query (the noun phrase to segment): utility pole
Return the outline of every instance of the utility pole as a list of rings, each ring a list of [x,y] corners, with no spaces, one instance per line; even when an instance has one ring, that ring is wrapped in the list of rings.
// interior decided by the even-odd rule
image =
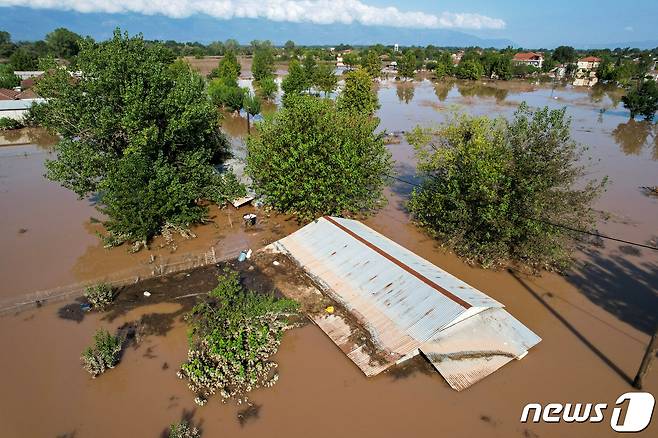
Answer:
[[[658,326],[656,331],[653,335],[649,344],[646,351],[637,374],[633,382],[633,387],[638,389],[642,389],[643,379],[646,374],[649,370],[651,366],[653,360],[658,350]]]

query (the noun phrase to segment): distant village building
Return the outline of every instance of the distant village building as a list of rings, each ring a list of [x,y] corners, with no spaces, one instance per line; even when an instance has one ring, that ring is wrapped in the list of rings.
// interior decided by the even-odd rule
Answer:
[[[451,54],[451,58],[453,65],[458,65],[460,62],[464,54],[464,51],[462,50],[458,51],[458,52]]]
[[[513,62],[518,65],[522,64],[529,65],[538,68],[542,68],[544,60],[543,54],[534,52],[521,52],[523,53],[518,53],[514,55]]]
[[[336,67],[344,67],[345,65],[343,59],[344,58],[340,55],[339,54],[336,58]]]
[[[33,78],[38,77],[44,74],[44,71],[14,71],[14,74],[20,78],[22,80],[30,79]]]
[[[577,65],[578,70],[593,70],[599,67],[601,60],[600,58],[592,56],[587,56],[589,57],[582,58],[578,60]]]
[[[399,52],[399,46],[396,42],[396,44],[394,44],[394,52]]]

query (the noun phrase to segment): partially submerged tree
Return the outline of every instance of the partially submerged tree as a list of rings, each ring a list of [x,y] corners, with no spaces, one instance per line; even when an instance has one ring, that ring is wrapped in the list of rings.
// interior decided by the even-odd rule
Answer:
[[[76,67],[82,72],[81,78],[73,79],[67,71],[54,65],[43,66],[48,72],[37,84],[38,93],[47,99],[47,103],[33,107],[36,119],[43,125],[60,135],[56,159],[46,162],[47,176],[82,197],[97,194],[99,198],[99,208],[107,217],[108,244],[129,241],[144,243],[166,225],[184,229],[204,218],[207,208],[198,202],[204,199],[222,204],[244,192],[232,174],[219,175],[212,165],[221,161],[228,151],[228,142],[219,130],[217,113],[207,96],[203,79],[182,62],[172,63],[174,56],[160,44],[147,43],[140,37],[131,38],[117,30],[112,39],[101,43],[83,40]]]
[[[469,262],[478,263],[486,267],[497,267],[514,262],[535,269],[562,269],[570,263],[573,249],[582,235],[558,225],[591,231],[595,224],[595,216],[591,205],[604,187],[605,181],[585,180],[585,168],[579,163],[585,149],[570,138],[570,121],[565,115],[565,110],[550,110],[546,108],[532,112],[523,103],[511,121],[461,115],[435,132],[417,128],[408,135],[408,140],[417,149],[418,169],[426,177],[420,188],[413,190],[408,207],[417,223]]]
[[[364,69],[358,69],[345,75],[345,85],[343,90],[337,100],[337,105],[339,109],[349,111],[354,111],[362,114],[373,115],[380,106],[377,95],[373,88],[372,78]]]
[[[267,45],[262,45],[257,48],[254,55],[252,66],[252,73],[255,81],[259,82],[266,78],[270,78],[273,76],[274,68],[274,59],[271,46]]]
[[[220,278],[217,287],[208,293],[207,298],[199,302],[186,317],[189,328],[189,345],[188,360],[182,365],[178,373],[179,378],[187,380],[189,388],[197,395],[194,402],[203,406],[213,394],[219,393],[223,400],[235,397],[241,398],[255,388],[274,385],[278,379],[276,364],[270,359],[277,351],[284,331],[293,327],[298,307],[297,303],[288,299],[277,299],[274,295],[245,290],[241,284],[237,272],[226,270]]]
[[[377,53],[373,50],[369,50],[365,56],[362,61],[362,66],[368,73],[373,79],[378,78],[381,74],[381,61]]]
[[[273,100],[276,95],[278,91],[278,85],[273,77],[268,77],[261,80],[257,85],[257,89],[262,97],[268,100]]]
[[[250,116],[254,116],[260,113],[261,109],[261,103],[259,98],[253,94],[247,91],[244,96],[243,104],[242,105],[247,115],[247,124],[248,132],[250,135]]]
[[[297,60],[292,60],[289,65],[288,73],[284,78],[282,82],[281,87],[284,93],[284,98],[294,94],[300,94],[307,90],[310,86],[303,67]]]
[[[622,97],[623,106],[630,111],[630,118],[633,119],[638,115],[643,116],[647,121],[652,121],[658,108],[658,86],[654,80],[640,80],[637,86],[631,89],[626,96]]]
[[[378,121],[366,113],[339,110],[333,101],[304,95],[289,95],[285,107],[259,124],[259,136],[248,138],[248,171],[254,182],[255,191],[265,197],[265,202],[280,211],[294,213],[303,219],[311,219],[327,214],[361,213],[377,207],[383,202],[383,188],[391,171],[391,159],[380,134],[375,133]]]
[[[234,50],[228,50],[218,64],[218,67],[211,72],[209,76],[211,78],[218,78],[237,81],[241,72],[241,67],[238,61]]]
[[[327,96],[331,93],[337,88],[338,80],[337,76],[335,75],[333,66],[326,64],[322,64],[317,67],[313,81],[314,85],[317,89],[317,90],[321,91]]]
[[[398,65],[398,70],[400,77],[405,78],[413,79],[415,75],[416,67],[416,56],[413,51],[409,50],[400,59]]]

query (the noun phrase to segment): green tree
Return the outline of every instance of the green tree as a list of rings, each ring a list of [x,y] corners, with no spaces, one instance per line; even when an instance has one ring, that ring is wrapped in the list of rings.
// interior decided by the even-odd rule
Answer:
[[[23,47],[20,47],[12,53],[9,58],[9,62],[15,71],[32,71],[38,69],[38,58],[37,54]]]
[[[220,61],[217,68],[212,71],[209,76],[211,78],[218,78],[223,79],[226,81],[237,81],[240,75],[241,71],[241,67],[238,61],[234,51],[228,50],[225,55]]]
[[[355,53],[351,52],[350,52],[343,55],[343,63],[350,68],[354,68],[358,63],[358,57]]]
[[[281,87],[284,92],[284,99],[293,94],[300,94],[308,89],[310,85],[304,69],[297,60],[292,60],[289,65],[288,69],[288,73],[282,82]]]
[[[254,188],[259,194],[264,196],[265,202],[279,211],[293,213],[302,219],[311,219],[327,214],[363,213],[377,207],[384,201],[383,188],[391,171],[392,161],[381,134],[375,132],[378,121],[363,113],[338,110],[333,100],[316,98],[312,96],[292,94],[288,99],[285,107],[259,124],[259,136],[248,137],[248,161],[247,170],[254,182]]]
[[[552,58],[559,63],[570,63],[576,61],[577,56],[576,52],[574,48],[569,46],[559,46],[554,50],[552,54]]]
[[[348,73],[345,77],[345,85],[343,90],[337,100],[337,107],[342,110],[352,111],[371,116],[379,108],[379,104],[377,95],[373,88],[372,80],[369,74],[363,69],[358,69]]]
[[[571,139],[569,119],[565,117],[565,110],[541,109],[533,112],[523,103],[512,120],[460,115],[437,131],[429,131],[418,128],[408,135],[408,141],[416,147],[419,171],[426,177],[421,186],[413,191],[408,207],[415,221],[469,262],[479,263],[486,267],[499,267],[509,263],[524,265],[534,269],[562,269],[569,265],[577,241],[582,235],[551,224],[562,224],[572,228],[591,230],[595,224],[595,216],[591,207],[593,201],[600,193],[606,181],[586,180],[586,172],[580,163],[584,149]]]
[[[363,59],[362,66],[368,73],[373,79],[378,78],[381,74],[381,61],[379,57],[375,51],[370,50]]]
[[[238,86],[237,82],[225,79],[217,78],[219,79],[213,79],[208,85],[208,93],[214,105],[233,111],[239,111],[242,107],[245,93],[243,88]]]
[[[286,51],[291,52],[295,49],[295,45],[294,41],[290,40],[289,40],[285,43],[284,47]]]
[[[82,197],[97,193],[100,199],[99,208],[106,216],[105,227],[109,234],[107,243],[134,241],[141,245],[166,226],[182,229],[202,220],[207,208],[197,202],[202,198],[223,204],[242,192],[232,174],[219,175],[213,168],[228,152],[228,143],[219,130],[217,114],[206,94],[204,80],[183,61],[172,64],[173,54],[158,43],[147,43],[140,37],[131,38],[117,29],[112,39],[101,43],[84,40],[77,58],[77,67],[84,75],[72,82],[68,72],[51,64],[42,66],[48,73],[37,83],[37,92],[48,101],[33,108],[33,115],[39,123],[60,135],[60,141],[56,146],[57,158],[46,163],[48,178],[59,182]]]
[[[12,43],[11,36],[8,32],[4,31],[0,31],[0,58],[8,58],[12,54],[15,49],[15,44]]]
[[[51,54],[54,56],[59,58],[70,59],[78,54],[79,50],[79,44],[82,38],[81,36],[65,28],[58,28],[46,35],[45,40]]]
[[[466,60],[462,60],[455,70],[455,74],[458,78],[463,79],[476,80],[482,77],[484,71],[482,66],[477,60],[471,59]]]
[[[0,64],[0,88],[6,88],[10,89],[20,85],[21,81],[19,77],[14,74],[14,70],[12,64]]]
[[[398,71],[400,76],[404,78],[412,78],[415,76],[416,64],[416,56],[413,51],[409,50],[404,55],[400,60],[398,66]]]
[[[652,121],[656,112],[658,109],[658,87],[655,81],[651,80],[640,80],[637,86],[632,88],[622,99],[625,108],[629,110],[631,119],[635,119],[636,115],[642,115],[647,121]]]
[[[270,46],[261,46],[256,49],[253,60],[252,69],[252,73],[255,81],[258,82],[262,80],[273,76],[274,68],[274,59],[272,49]]]
[[[314,81],[318,67],[318,65],[313,54],[307,51],[302,63],[302,67],[304,74],[306,80],[305,81],[307,88],[307,92],[314,85]]]
[[[244,96],[242,107],[243,107],[247,115],[247,122],[248,134],[250,134],[250,116],[254,116],[260,113],[261,109],[261,103],[260,99],[256,96],[252,94],[246,89]]]
[[[260,95],[264,98],[269,100],[273,100],[276,95],[278,91],[278,85],[273,77],[266,77],[260,81],[257,85]]]
[[[335,75],[333,66],[328,64],[323,64],[318,66],[316,70],[315,75],[313,82],[315,87],[320,91],[324,92],[326,97],[337,88],[338,80],[337,76]]]

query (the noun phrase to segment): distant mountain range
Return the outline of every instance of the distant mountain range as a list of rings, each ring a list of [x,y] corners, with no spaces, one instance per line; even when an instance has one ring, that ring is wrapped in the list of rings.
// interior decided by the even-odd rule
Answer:
[[[203,15],[198,15],[182,19],[174,19],[163,16],[148,16],[136,14],[116,14],[94,13],[84,14],[71,11],[37,10],[26,8],[0,8],[0,29],[10,32],[14,41],[43,39],[46,33],[58,27],[64,27],[83,35],[89,35],[97,39],[105,39],[111,36],[113,29],[118,26],[132,34],[140,32],[148,39],[208,42],[233,38],[245,44],[255,39],[268,40],[281,45],[290,39],[299,44],[310,45],[335,45],[342,43],[357,45],[367,45],[377,43],[387,44],[451,46],[458,47],[474,46],[503,48],[515,43],[506,39],[488,39],[453,30],[441,29],[406,29],[380,26],[346,25],[319,25],[308,23],[275,22],[258,19],[243,19],[221,20]]]

